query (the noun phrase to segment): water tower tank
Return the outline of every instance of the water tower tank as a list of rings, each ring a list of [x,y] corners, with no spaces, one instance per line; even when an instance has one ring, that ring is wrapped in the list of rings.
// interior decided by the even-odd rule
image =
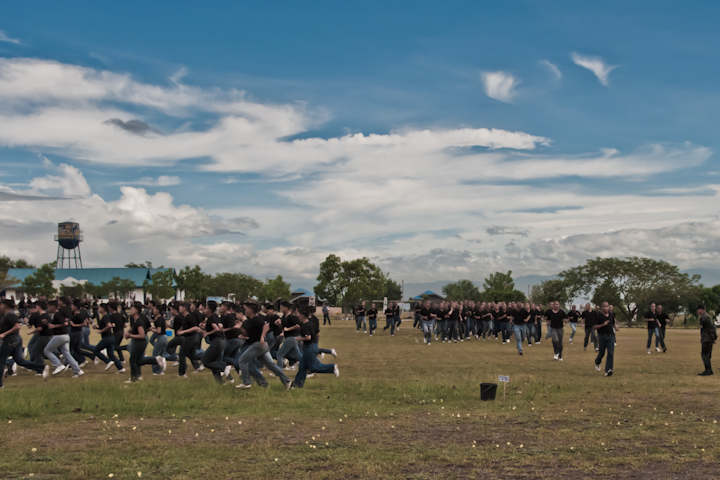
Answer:
[[[80,253],[79,245],[83,240],[80,230],[79,224],[74,222],[63,222],[58,224],[58,234],[54,237],[58,244],[57,268],[64,268],[65,260],[67,260],[68,268],[73,268],[71,263],[74,263],[74,267],[78,269],[78,262],[81,269],[82,267],[82,261]]]

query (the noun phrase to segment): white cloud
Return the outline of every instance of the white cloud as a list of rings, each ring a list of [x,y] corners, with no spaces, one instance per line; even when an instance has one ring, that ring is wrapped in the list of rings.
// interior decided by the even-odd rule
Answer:
[[[571,56],[574,63],[593,72],[595,74],[602,85],[607,86],[608,84],[608,77],[611,71],[618,67],[608,65],[599,57],[586,56],[573,52]]]
[[[61,192],[63,196],[73,197],[78,196],[84,197],[90,195],[91,191],[90,187],[80,170],[72,166],[65,164],[61,164],[56,168],[61,175],[50,175],[35,178],[28,184],[34,192],[47,193],[51,194]]]
[[[20,44],[21,42],[17,39],[12,38],[8,36],[6,32],[2,30],[0,30],[0,42],[4,42],[16,44]]]
[[[562,73],[556,65],[552,63],[548,60],[542,60],[541,59],[540,64],[546,66],[552,73],[556,80],[558,80],[562,77]]]
[[[152,186],[160,187],[165,186],[173,186],[181,184],[182,180],[177,176],[172,176],[162,175],[156,178],[148,177],[143,177],[133,181],[118,182],[117,184],[122,185],[129,185]]]
[[[486,94],[491,98],[509,103],[516,94],[515,87],[521,82],[511,75],[502,71],[497,71],[495,72],[483,72],[481,76],[485,89]]]

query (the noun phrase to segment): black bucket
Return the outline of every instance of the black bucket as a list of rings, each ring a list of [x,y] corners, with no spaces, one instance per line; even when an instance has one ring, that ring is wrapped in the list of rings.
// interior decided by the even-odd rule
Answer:
[[[481,401],[494,401],[496,397],[497,390],[498,384],[490,383],[480,383],[481,395]]]

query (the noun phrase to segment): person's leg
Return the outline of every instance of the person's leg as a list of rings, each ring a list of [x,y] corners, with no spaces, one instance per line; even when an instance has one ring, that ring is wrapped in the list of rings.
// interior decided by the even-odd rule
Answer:
[[[563,345],[564,328],[559,328],[557,329],[553,329],[553,331],[557,330],[558,345],[559,351],[559,359],[562,359]]]
[[[232,365],[239,374],[240,370],[237,360],[239,351],[242,344],[240,339],[236,338],[226,340],[225,347],[223,354],[224,358],[223,359],[226,363]]]
[[[571,344],[572,342],[574,337],[577,329],[577,327],[576,323],[571,322],[570,324],[571,328],[571,333],[569,337],[569,340]]]
[[[95,356],[94,351],[90,348],[86,348],[84,340],[84,336],[82,331],[80,332],[75,332],[75,352],[74,357],[77,359],[78,356],[83,359],[83,363],[85,361],[85,357],[90,357],[91,360],[95,360]],[[71,346],[73,342],[73,334],[71,334]],[[72,345],[71,347],[71,353],[72,351]]]
[[[70,339],[68,334],[57,336],[63,338],[63,342],[57,348],[64,357],[66,362],[69,364],[75,375],[78,375],[82,372],[78,364],[73,357],[70,352],[69,345]]]
[[[107,365],[111,362],[116,366],[117,370],[122,370],[122,365],[116,357],[114,352],[115,340],[114,336],[109,336],[107,337],[103,337],[100,342],[96,345],[94,350],[96,355],[101,361]],[[106,355],[101,354],[103,349],[106,351]]]
[[[586,349],[587,348],[589,339],[593,331],[591,328],[587,328],[586,326],[585,330],[584,341],[584,349]]]
[[[396,328],[396,321],[394,315],[393,317],[389,317],[390,323],[391,335],[394,335],[394,332]]]
[[[549,325],[549,322],[546,327],[547,329],[546,337],[545,338],[546,340],[550,338],[552,338],[552,329]]]
[[[535,339],[536,343],[539,343],[542,336],[542,322],[540,321],[539,320],[536,324],[536,337]]]
[[[217,357],[221,355],[225,345],[225,339],[213,338],[205,352],[204,352],[201,360],[204,366],[212,371],[216,381],[221,384],[222,380],[219,373],[223,372],[227,365],[222,359],[217,360]]]
[[[150,337],[149,344],[154,347],[157,340],[158,336],[157,334],[153,332]]]
[[[314,356],[312,349],[308,349],[310,348],[304,350],[303,356],[299,364],[298,372],[293,381],[293,386],[296,388],[303,388],[307,373],[309,359]]]
[[[553,328],[551,333],[552,337],[552,341],[554,353],[559,359],[560,352],[560,349],[559,344],[560,346],[559,333],[560,329]]]
[[[614,335],[609,335],[606,341],[607,345],[607,356],[605,368],[605,372],[608,373],[614,369],[614,347],[615,349]]]
[[[600,366],[606,350],[607,346],[607,335],[602,335],[599,339],[599,349],[598,354],[595,359],[596,369]],[[607,365],[606,368],[607,370]]]
[[[28,354],[28,358],[32,361],[33,357],[33,353],[35,349],[35,346],[40,336],[39,334],[34,334],[31,338],[26,347]]]
[[[115,332],[114,334],[116,341],[115,346],[115,350],[120,361],[125,362],[123,351],[127,351],[127,346],[122,346],[123,335],[123,331],[119,332]]]
[[[90,327],[83,327],[82,332],[82,336],[83,346],[87,349],[92,349],[89,347],[93,347],[90,343],[90,335],[91,331]]]
[[[73,357],[78,364],[84,363],[86,357],[81,353],[79,349],[82,335],[82,332],[70,332],[70,342],[69,346],[70,352]]]
[[[51,337],[47,336],[39,336],[30,355],[31,360],[36,363],[44,363],[44,350]]]
[[[179,368],[178,372],[181,377],[186,375],[187,367],[187,358],[194,358],[197,347],[197,340],[194,335],[193,335],[183,337],[183,341],[180,345],[179,361]]]
[[[284,360],[288,353],[296,346],[297,342],[295,341],[295,337],[285,337],[285,339],[282,343],[278,350],[277,355],[276,353],[277,364],[280,368],[284,368]]]
[[[526,333],[527,337],[528,345],[532,345],[533,341],[534,338],[535,340],[536,334],[536,325],[537,324],[531,323],[527,325],[527,331]]]
[[[364,317],[361,317],[362,322],[362,326],[364,333],[367,333],[367,320],[366,316],[362,316]]]
[[[10,337],[7,337],[3,342],[11,343],[11,355],[13,359],[18,366],[34,371],[37,373],[42,373],[45,367],[45,363],[36,363],[26,360],[23,355],[22,338],[18,335],[14,335]],[[12,348],[13,343],[16,347]]]
[[[598,351],[599,347],[598,335],[597,334],[595,331],[592,331],[591,335],[591,339],[595,348],[596,351]]]
[[[63,343],[62,336],[51,336],[49,340],[43,351],[44,355],[49,359],[53,367],[56,368],[63,366],[58,357],[54,353],[57,348]]]
[[[258,357],[263,364],[274,374],[280,379],[283,385],[287,385],[291,380],[284,374],[283,370],[276,365],[272,360],[272,358],[266,350],[263,354]],[[315,357],[318,355],[316,350]]]
[[[157,335],[155,343],[153,347],[152,357],[154,358],[160,356],[164,357],[164,353],[166,352],[168,341],[168,337],[165,335]],[[153,373],[158,375],[163,373],[162,365],[153,364],[152,369]]]
[[[129,346],[130,358],[131,379],[132,383],[138,381],[141,374],[141,363],[144,357],[145,349],[147,345],[147,340],[145,339],[140,340],[132,339]]]
[[[705,367],[705,372],[709,373],[713,372],[711,364],[711,359],[713,346],[713,342],[701,342],[701,356],[703,363]]]
[[[244,385],[251,385],[251,369],[257,370],[253,376],[260,384],[267,383],[266,381],[255,365],[255,361],[263,352],[259,345],[259,341],[248,346],[240,356],[238,362],[242,379]]]
[[[522,331],[521,331],[523,327],[518,325],[514,325],[513,329],[516,342],[516,347],[519,353],[522,354],[522,346],[523,336]]]
[[[661,332],[659,327],[655,329],[656,343],[656,348],[659,341],[660,346],[664,351],[665,349],[665,344],[663,336]]]

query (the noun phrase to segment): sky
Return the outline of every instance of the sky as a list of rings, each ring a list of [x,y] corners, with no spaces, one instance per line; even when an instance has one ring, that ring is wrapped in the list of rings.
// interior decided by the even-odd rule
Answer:
[[[427,283],[465,278],[478,282],[494,271],[512,270],[515,276],[549,276],[598,256],[646,256],[675,263],[683,270],[720,268],[720,190],[719,135],[720,5],[716,2],[623,1],[391,2],[166,2],[42,2],[0,2],[0,254],[40,263],[55,260],[57,222],[80,222],[84,267],[106,267],[147,260],[176,268],[198,264],[207,272],[231,271],[272,278],[280,274],[295,287],[313,288],[320,262],[331,252],[346,260],[366,256],[397,281]]]

